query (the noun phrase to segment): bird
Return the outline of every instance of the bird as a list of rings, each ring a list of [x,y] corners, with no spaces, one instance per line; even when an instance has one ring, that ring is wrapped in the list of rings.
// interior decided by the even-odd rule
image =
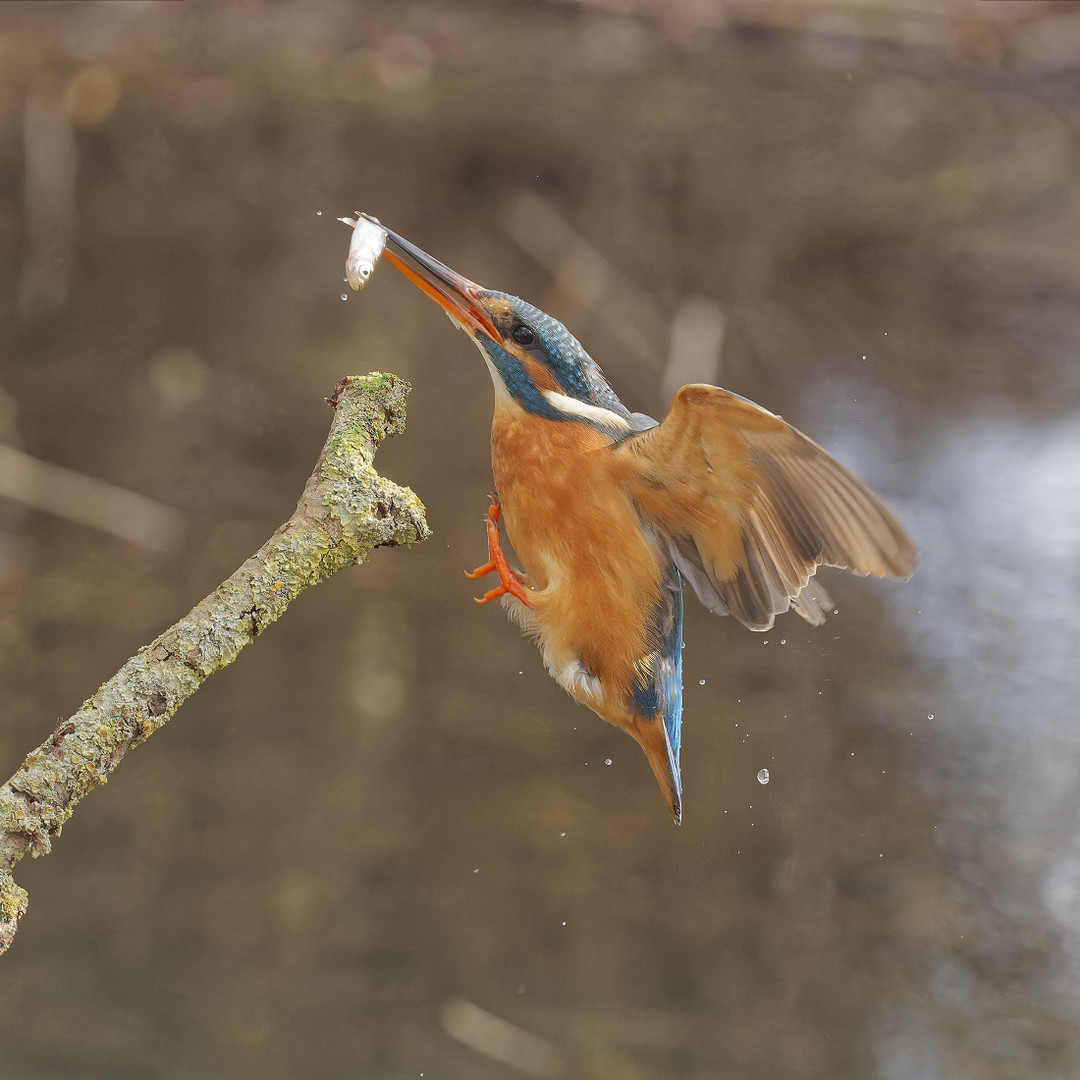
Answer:
[[[783,419],[744,397],[709,384],[690,384],[678,390],[663,421],[627,409],[596,363],[563,323],[519,297],[481,287],[382,225],[390,242],[382,256],[438,304],[479,349],[494,384],[491,454],[494,489],[486,520],[488,559],[465,576],[476,579],[495,573],[499,582],[477,602],[501,601],[510,616],[537,643],[548,673],[575,699],[639,743],[675,823],[682,822],[681,740],[684,585],[713,613],[732,616],[753,631],[769,630],[776,616],[790,609],[816,627],[833,604],[814,574],[823,564],[870,576],[908,580],[918,556],[910,537],[881,499],[830,454]],[[521,569],[513,568],[502,545],[503,529]]]

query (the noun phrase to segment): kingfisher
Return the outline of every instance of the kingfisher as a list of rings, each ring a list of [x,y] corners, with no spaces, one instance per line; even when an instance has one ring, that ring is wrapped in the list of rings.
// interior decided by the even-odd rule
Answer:
[[[916,548],[892,513],[870,489],[810,438],[752,401],[712,385],[683,385],[663,421],[627,409],[578,340],[557,320],[519,297],[480,287],[381,224],[390,243],[383,256],[442,308],[479,348],[495,388],[490,450],[495,490],[486,518],[487,562],[466,574],[470,579],[496,574],[499,582],[477,601],[500,600],[512,619],[537,642],[547,671],[570,695],[640,744],[676,824],[682,817],[681,769],[683,586],[686,582],[709,611],[734,617],[751,630],[765,631],[790,607],[811,625],[821,625],[832,602],[814,575],[822,564],[857,574],[907,580],[916,568]],[[521,569],[513,568],[501,544],[503,528]]]

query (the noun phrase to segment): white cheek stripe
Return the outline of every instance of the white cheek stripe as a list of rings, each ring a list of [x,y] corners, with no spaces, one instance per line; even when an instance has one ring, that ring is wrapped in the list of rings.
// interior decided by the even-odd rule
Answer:
[[[557,392],[544,389],[542,393],[546,400],[562,413],[623,431],[630,430],[629,422],[623,417],[609,409],[587,403]]]
[[[630,430],[630,424],[628,420],[611,410],[587,403],[555,391],[544,389],[541,393],[551,405],[565,415],[582,419],[612,429],[623,432]],[[493,382],[497,401],[504,405],[515,402],[479,338],[471,338],[484,358]]]

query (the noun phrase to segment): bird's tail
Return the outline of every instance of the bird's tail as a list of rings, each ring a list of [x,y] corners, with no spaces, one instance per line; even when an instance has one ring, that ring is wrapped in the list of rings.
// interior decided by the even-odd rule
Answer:
[[[658,712],[651,718],[634,715],[627,718],[629,722],[621,724],[641,746],[656,779],[661,792],[676,823],[681,823],[681,772],[677,754],[670,742],[662,714]]]

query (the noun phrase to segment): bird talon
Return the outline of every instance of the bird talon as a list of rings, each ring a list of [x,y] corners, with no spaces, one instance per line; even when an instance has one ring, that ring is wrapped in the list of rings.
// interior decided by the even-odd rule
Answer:
[[[527,606],[532,606],[522,576],[511,568],[502,549],[498,523],[501,515],[501,508],[497,499],[493,498],[488,510],[486,525],[488,544],[489,562],[471,571],[464,571],[465,576],[472,580],[483,577],[492,572],[498,573],[500,581],[499,586],[474,599],[477,604],[486,604],[505,594],[510,594]]]
[[[483,577],[496,570],[495,562],[490,561],[484,565],[477,568],[472,571],[467,570],[463,571],[465,577],[471,580],[474,580]]]

